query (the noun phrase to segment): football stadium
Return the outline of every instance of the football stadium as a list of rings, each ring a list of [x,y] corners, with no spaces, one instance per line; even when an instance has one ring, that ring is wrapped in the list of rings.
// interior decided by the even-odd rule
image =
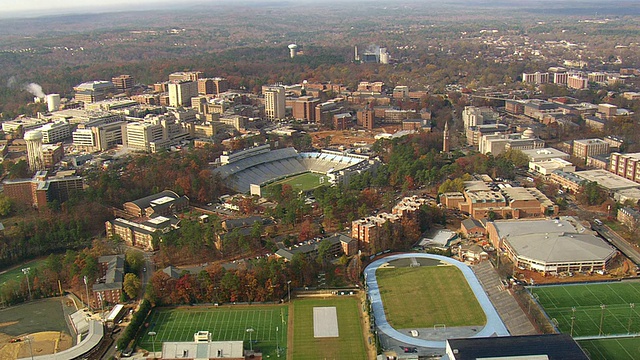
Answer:
[[[213,173],[226,180],[227,186],[240,193],[252,192],[250,194],[261,195],[260,189],[271,183],[306,173],[325,175],[329,184],[346,183],[351,175],[369,171],[375,164],[375,160],[370,160],[368,156],[327,150],[319,152],[297,152],[293,147],[271,150],[269,143],[247,149],[231,152],[225,152],[220,157],[219,162],[220,166],[214,169]]]

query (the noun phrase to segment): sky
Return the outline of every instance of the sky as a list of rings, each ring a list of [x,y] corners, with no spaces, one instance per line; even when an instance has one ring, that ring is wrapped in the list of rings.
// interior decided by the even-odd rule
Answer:
[[[0,0],[0,18],[23,16],[34,16],[52,14],[60,14],[78,12],[95,12],[132,9],[132,4],[137,9],[149,5],[160,3],[167,3],[171,0]]]

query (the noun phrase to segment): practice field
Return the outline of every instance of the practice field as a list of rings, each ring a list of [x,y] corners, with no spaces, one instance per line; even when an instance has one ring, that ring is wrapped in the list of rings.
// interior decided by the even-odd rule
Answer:
[[[531,288],[531,292],[551,319],[556,319],[560,332],[571,333],[571,326],[573,321],[573,336],[585,336],[636,333],[640,332],[640,283],[609,283],[559,286],[547,286]],[[638,301],[638,308],[634,305]]]
[[[288,184],[292,186],[293,190],[306,191],[314,189],[320,186],[328,183],[328,179],[326,175],[308,172],[271,183],[272,184],[267,185],[265,190],[268,194],[269,189],[273,187],[273,185],[280,184]]]
[[[326,299],[298,299],[293,302],[293,340],[292,359],[298,360],[333,359],[366,359],[367,355],[360,315],[361,311],[357,297],[333,297]],[[314,307],[335,307],[337,312],[339,338],[314,338],[314,328],[313,319]]]
[[[460,270],[453,266],[421,266],[419,267],[387,268],[379,268],[376,272],[376,276],[379,287],[387,321],[396,329],[427,328],[440,324],[444,324],[448,327],[463,326],[480,326],[486,324],[486,318],[484,312]]]
[[[0,287],[10,280],[14,280],[18,282],[26,281],[25,275],[21,270],[25,268],[29,268],[32,273],[37,269],[44,266],[46,259],[40,259],[27,262],[18,266],[0,273]]]
[[[246,330],[250,328],[255,330],[250,334],[254,350],[260,350],[264,357],[277,357],[276,348],[280,348],[281,357],[285,354],[288,310],[286,306],[270,305],[252,305],[248,306],[190,307],[154,309],[148,321],[149,326],[137,345],[151,351],[153,346],[152,339],[147,333],[156,332],[155,347],[159,352],[162,342],[193,341],[193,335],[198,331],[210,331],[213,341],[234,341],[243,340],[245,348],[249,349],[249,334]]]
[[[591,360],[637,360],[640,356],[640,338],[617,338],[580,341],[579,344],[587,354]]]

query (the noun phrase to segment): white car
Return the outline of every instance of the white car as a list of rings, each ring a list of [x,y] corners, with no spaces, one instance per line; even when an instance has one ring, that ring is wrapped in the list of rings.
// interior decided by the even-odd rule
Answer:
[[[410,331],[411,335],[411,336],[416,337],[418,337],[419,334],[417,330],[412,330]]]

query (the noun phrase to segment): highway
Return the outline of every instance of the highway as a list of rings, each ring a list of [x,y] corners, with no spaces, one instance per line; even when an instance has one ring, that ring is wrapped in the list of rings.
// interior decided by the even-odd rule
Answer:
[[[599,226],[596,223],[592,224],[593,229],[599,233],[603,237],[637,265],[640,265],[640,252],[637,247],[633,245],[628,242],[614,231],[605,225]]]

